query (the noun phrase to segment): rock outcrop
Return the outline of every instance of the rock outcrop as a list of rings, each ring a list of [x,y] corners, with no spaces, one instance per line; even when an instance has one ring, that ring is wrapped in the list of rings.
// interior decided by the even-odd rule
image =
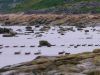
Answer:
[[[98,49],[94,50],[93,52],[87,52],[76,54],[67,55],[63,56],[39,56],[34,60],[29,62],[23,63],[17,65],[7,66],[0,69],[0,75],[100,75],[100,50],[96,50]]]
[[[7,14],[5,15],[0,15],[0,22],[4,25],[70,25],[82,27],[85,26],[93,26],[100,25],[100,14],[93,14],[95,15],[91,14],[85,14],[71,15],[59,14],[61,15],[53,14],[29,14],[31,15],[27,14]]]

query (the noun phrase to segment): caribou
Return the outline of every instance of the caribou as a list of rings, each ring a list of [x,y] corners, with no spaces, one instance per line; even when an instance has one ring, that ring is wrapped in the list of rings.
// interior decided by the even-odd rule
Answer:
[[[25,45],[21,46],[19,47],[25,47]]]
[[[7,48],[11,46],[5,46]]]
[[[1,52],[0,52],[1,55],[3,53]]]
[[[30,47],[36,47],[32,45],[31,45]]]
[[[34,53],[34,55],[40,55],[41,53],[41,51],[39,49],[38,52]]]
[[[71,53],[65,53],[65,55],[69,55]]]
[[[88,44],[82,44],[82,46],[86,46]]]
[[[21,52],[16,52],[13,54],[17,55],[21,54]]]
[[[93,44],[89,44],[88,46],[93,46]]]
[[[0,47],[1,50],[3,47]]]
[[[12,46],[15,47],[19,47],[17,46]]]
[[[59,55],[61,55],[65,53],[65,51],[61,51],[63,52],[58,52]]]
[[[25,52],[25,55],[30,55],[32,53],[28,52]]]

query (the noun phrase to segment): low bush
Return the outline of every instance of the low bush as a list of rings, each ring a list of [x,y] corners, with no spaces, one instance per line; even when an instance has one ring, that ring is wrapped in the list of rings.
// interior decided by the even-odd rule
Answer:
[[[43,46],[51,47],[51,45],[48,41],[42,40],[40,42],[39,40],[39,45],[40,47]]]

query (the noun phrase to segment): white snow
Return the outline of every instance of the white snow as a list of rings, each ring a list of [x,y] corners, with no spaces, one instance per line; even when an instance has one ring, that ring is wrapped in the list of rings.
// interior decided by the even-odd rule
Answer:
[[[66,35],[62,35],[58,33],[57,34],[57,30],[60,28],[56,26],[55,27],[51,27],[51,28],[48,32],[42,33],[40,33],[44,36],[40,37],[36,37],[36,34],[32,33],[28,33],[31,35],[24,35],[25,31],[25,26],[2,26],[8,28],[12,28],[15,32],[17,29],[21,29],[23,31],[21,32],[16,31],[19,33],[24,33],[21,35],[16,35],[19,37],[2,37],[1,33],[0,36],[0,45],[3,45],[3,47],[4,48],[0,49],[0,52],[4,52],[1,54],[0,55],[0,67],[5,67],[3,66],[11,65],[19,63],[28,61],[32,60],[37,57],[37,56],[33,54],[39,50],[41,50],[42,54],[41,55],[53,56],[58,55],[58,52],[60,52],[64,50],[65,51],[72,54],[84,52],[89,52],[96,48],[100,48],[100,46],[95,46],[95,45],[100,44],[100,40],[99,42],[100,36],[100,31],[99,33],[100,27],[95,27],[95,28],[98,31],[94,31],[91,29],[95,29],[94,28],[90,27],[84,28],[84,30],[82,31],[76,31],[78,30],[74,27],[73,27],[75,31],[75,32],[70,31],[66,31],[65,34]],[[38,47],[39,41],[42,40],[46,40],[52,44],[57,46],[47,47]],[[76,48],[69,46],[71,44],[75,44],[73,45],[82,44],[80,45],[84,44],[88,44],[84,47],[85,46],[80,46]],[[36,31],[34,32],[39,32],[39,28],[35,28],[34,25],[32,28]],[[17,55],[14,54],[14,52],[21,52],[21,54]],[[86,33],[83,31],[86,30],[88,29],[91,32]],[[28,55],[25,55],[25,52],[29,52],[32,54]],[[93,44],[93,46],[87,46],[91,44],[92,44]],[[34,47],[30,47],[31,45],[36,46]],[[7,48],[5,46],[11,46]],[[17,47],[13,48],[15,47],[12,46],[19,46]],[[21,46],[26,46],[24,47],[19,47]],[[65,27],[67,28],[68,26],[63,27],[65,28]],[[90,38],[91,39],[86,39],[86,38]],[[65,45],[66,46],[61,46],[61,45]],[[41,25],[40,29],[42,27]],[[56,30],[53,30],[54,29]]]

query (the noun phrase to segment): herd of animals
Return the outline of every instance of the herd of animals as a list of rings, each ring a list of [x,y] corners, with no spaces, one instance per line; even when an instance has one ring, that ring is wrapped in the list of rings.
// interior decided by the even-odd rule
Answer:
[[[88,46],[88,47],[91,46],[98,46],[99,48],[100,44],[76,44],[78,45],[73,44],[69,44],[70,45],[67,47],[72,47],[77,48],[81,46],[83,47]],[[74,31],[73,27],[66,28],[62,27],[59,26],[58,34],[59,33],[62,35],[64,35],[64,32],[67,31],[71,31],[75,32],[75,29]],[[71,54],[64,51],[62,51],[57,53],[59,54],[57,55],[68,55]],[[31,26],[27,27],[26,26],[26,31],[31,31],[31,33],[34,33],[34,31],[33,31]],[[85,33],[89,33],[89,30],[85,30],[82,28],[77,28],[78,31],[84,31]],[[38,51],[33,54],[35,55],[41,55],[42,54],[41,50],[38,50]],[[15,53],[14,51],[14,55],[19,55],[22,53],[20,51],[16,51]],[[15,47],[13,48],[22,47],[27,47],[25,45],[19,46],[16,45],[12,47]],[[11,46],[6,46],[0,45],[0,49],[4,48],[2,47],[8,48]],[[97,29],[93,27],[91,30],[94,32],[97,31],[99,32],[99,30],[95,30]],[[32,52],[26,52],[23,54],[28,55],[32,54],[30,53]],[[49,27],[44,27],[44,31],[46,28],[46,30],[51,28]],[[21,33],[21,29],[19,29],[15,31],[20,31]],[[0,51],[0,55],[4,52]],[[33,45],[29,46],[32,47],[36,47]],[[92,37],[88,38],[86,39],[92,39],[90,38]],[[37,29],[39,26],[36,26]],[[57,45],[53,45],[51,46],[55,46]],[[64,46],[66,45],[62,45],[60,46]],[[51,29],[54,30],[56,29]],[[43,36],[38,36],[41,37]],[[41,28],[40,30],[42,30]],[[53,33],[52,32],[52,34],[53,34]]]

